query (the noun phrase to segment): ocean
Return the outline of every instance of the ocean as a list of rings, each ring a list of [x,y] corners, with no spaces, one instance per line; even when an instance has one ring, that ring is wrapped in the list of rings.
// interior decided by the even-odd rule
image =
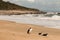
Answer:
[[[47,15],[47,16],[43,14],[25,14],[23,15],[9,15],[11,16],[7,15],[0,15],[0,20],[4,20],[13,21],[17,23],[21,23],[32,24],[38,25],[42,25],[46,27],[53,28],[60,29],[60,16],[58,15],[53,15],[51,16]]]

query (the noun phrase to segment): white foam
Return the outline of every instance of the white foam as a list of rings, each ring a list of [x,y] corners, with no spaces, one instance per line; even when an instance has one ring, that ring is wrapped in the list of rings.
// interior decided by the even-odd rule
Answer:
[[[60,16],[47,17],[42,17],[44,16],[39,17],[40,15],[36,17],[32,17],[34,16],[29,14],[28,16],[24,15],[18,15],[6,16],[2,16],[1,14],[0,19],[1,20],[5,20],[14,21],[18,23],[25,23],[29,24],[42,25],[47,26],[53,28],[59,28],[60,30],[60,18],[59,20]]]

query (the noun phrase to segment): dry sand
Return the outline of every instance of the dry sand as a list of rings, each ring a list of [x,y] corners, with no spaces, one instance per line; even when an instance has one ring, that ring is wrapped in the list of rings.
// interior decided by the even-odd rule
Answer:
[[[27,24],[17,23],[9,21],[6,21],[0,20],[0,40],[60,40],[60,29],[46,28],[48,27],[34,25]],[[48,33],[48,36],[44,37],[45,36],[38,35],[39,32]],[[30,27],[32,27],[33,30],[32,30],[31,34],[27,34],[27,29]]]

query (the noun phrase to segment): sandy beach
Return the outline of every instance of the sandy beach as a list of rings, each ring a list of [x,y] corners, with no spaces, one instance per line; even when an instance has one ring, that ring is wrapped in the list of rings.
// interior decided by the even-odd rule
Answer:
[[[60,40],[60,29],[49,28],[42,26],[35,25],[29,24],[15,23],[17,22],[8,21],[0,20],[0,40]],[[27,34],[27,29],[30,27],[33,29],[31,33],[32,34]],[[48,33],[48,36],[44,36],[38,35],[39,32],[46,33]]]

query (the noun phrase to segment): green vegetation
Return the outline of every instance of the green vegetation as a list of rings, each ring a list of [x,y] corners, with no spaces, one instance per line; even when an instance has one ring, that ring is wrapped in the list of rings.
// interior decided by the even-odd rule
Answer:
[[[9,2],[5,2],[1,0],[0,1],[0,10],[29,10],[36,11],[40,11],[38,9],[30,8],[29,8],[22,6],[17,5]]]

